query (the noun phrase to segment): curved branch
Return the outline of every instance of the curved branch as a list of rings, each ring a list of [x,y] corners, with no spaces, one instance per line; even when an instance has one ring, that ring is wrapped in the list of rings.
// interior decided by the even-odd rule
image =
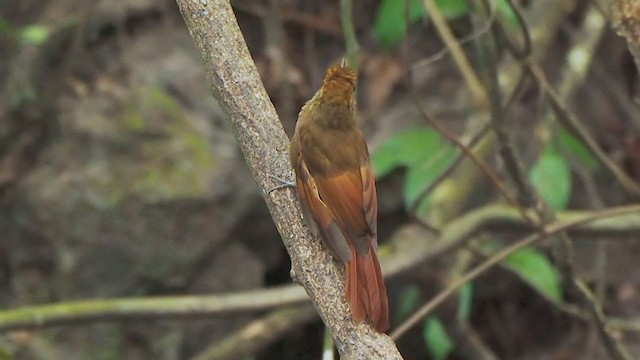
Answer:
[[[251,322],[238,331],[214,343],[201,352],[194,356],[191,360],[231,360],[244,358],[257,353],[268,345],[299,326],[316,318],[317,315],[312,306],[308,305],[293,307],[288,307],[274,311],[265,317]]]
[[[407,332],[411,327],[415,325],[449,297],[457,292],[457,290],[465,284],[475,279],[516,251],[539,242],[561,232],[596,221],[608,218],[640,212],[640,205],[634,203],[634,205],[611,208],[594,212],[590,215],[565,221],[557,221],[542,228],[540,232],[526,237],[509,246],[498,252],[454,282],[424,305],[412,315],[406,321],[393,331],[391,335],[393,339],[397,339]]]
[[[254,178],[262,190],[264,199],[291,259],[294,278],[305,288],[320,316],[334,337],[342,358],[397,359],[401,357],[394,344],[388,336],[377,333],[366,324],[357,324],[352,321],[348,305],[344,299],[344,286],[341,272],[334,263],[329,253],[325,251],[303,223],[297,198],[292,190],[267,192],[273,185],[271,177],[291,178],[291,167],[288,160],[288,141],[274,108],[263,86],[228,0],[176,0],[192,38],[202,57],[207,78],[214,96],[228,116],[228,120]]]
[[[303,304],[309,299],[299,286],[291,285],[265,289],[220,295],[167,296],[161,297],[120,298],[66,302],[21,308],[0,312],[0,333],[12,330],[41,328],[53,326],[103,321],[118,321],[136,319],[152,319],[191,318],[215,315],[226,315],[262,311],[287,305]]]

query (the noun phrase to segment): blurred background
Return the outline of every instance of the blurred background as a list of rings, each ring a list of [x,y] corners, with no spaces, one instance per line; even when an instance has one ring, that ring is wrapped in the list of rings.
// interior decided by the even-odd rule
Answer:
[[[175,2],[166,0],[121,0],[115,1],[27,0],[0,2],[0,313],[27,306],[86,299],[224,293],[290,284],[288,256],[220,107],[210,94],[200,59]],[[526,22],[525,29],[507,0],[483,2],[448,0],[434,2],[461,47],[483,89],[472,89],[420,1],[410,0],[408,12],[400,0],[362,0],[353,2],[353,23],[359,46],[358,116],[369,143],[378,184],[380,257],[400,261],[416,247],[437,247],[440,234],[485,215],[486,222],[471,228],[464,245],[438,255],[410,261],[408,268],[387,280],[394,327],[466,271],[509,244],[532,232],[502,197],[495,184],[436,129],[416,105],[417,101],[454,137],[469,145],[524,208],[530,207],[548,221],[633,202],[634,187],[640,179],[640,125],[637,70],[624,38],[613,29],[612,2],[564,0],[513,1]],[[560,250],[551,242],[519,251],[473,282],[397,341],[405,359],[606,359],[610,354],[587,310],[589,304],[572,287],[572,278],[584,281],[608,317],[627,320],[626,326],[612,326],[609,336],[636,358],[640,357],[640,264],[640,244],[628,235],[639,229],[616,230],[577,234]],[[291,136],[300,107],[320,86],[326,67],[339,62],[346,52],[338,1],[268,0],[235,0],[231,3],[250,51],[287,134]],[[103,321],[39,329],[16,329],[0,332],[0,359],[165,359],[216,358],[206,354],[248,324],[266,315],[262,313],[175,320]],[[251,354],[224,355],[232,359],[319,359],[322,353],[323,327],[316,315],[288,320],[287,330],[264,338]],[[588,135],[580,136],[551,107],[539,73],[546,74],[551,88]],[[532,37],[531,54],[526,52],[526,33]],[[517,162],[513,170],[509,153]]]

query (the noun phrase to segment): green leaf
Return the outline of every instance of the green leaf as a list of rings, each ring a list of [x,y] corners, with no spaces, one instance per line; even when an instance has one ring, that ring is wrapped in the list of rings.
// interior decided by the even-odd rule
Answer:
[[[520,25],[515,14],[510,6],[506,0],[498,0],[496,3],[496,9],[498,13],[507,25],[513,28],[518,28]]]
[[[454,147],[443,139],[438,133],[431,129],[415,129],[396,133],[371,155],[371,162],[375,173],[378,178],[387,174],[398,167],[408,167],[404,185],[404,204],[409,209],[417,199],[420,193],[447,169],[454,157],[456,152]],[[428,205],[426,200],[419,205],[421,209]]]
[[[439,150],[445,143],[435,131],[428,129],[413,129],[399,132],[393,135],[372,154],[371,161],[376,177],[384,176],[396,168],[402,166],[410,166],[420,162]]]
[[[14,358],[10,352],[1,347],[0,348],[0,360],[13,360]]]
[[[446,331],[446,329],[440,320],[436,317],[431,317],[426,320],[423,333],[424,338],[432,358],[436,360],[444,360],[450,355],[454,348],[454,344]]]
[[[8,35],[11,35],[13,32],[13,26],[7,21],[4,18],[0,17],[0,33],[4,33]]]
[[[435,0],[436,5],[444,17],[450,19],[456,18],[466,14],[468,12],[469,8],[466,0]]]
[[[459,299],[457,312],[457,316],[460,321],[467,321],[470,315],[472,302],[473,292],[473,287],[472,283],[468,282],[460,288],[459,293]]]
[[[411,167],[406,175],[404,186],[404,198],[406,207],[410,208],[418,198],[421,192],[433,183],[448,167],[455,156],[456,152],[453,146],[441,140],[439,151],[434,152],[423,153],[424,161]]]
[[[414,285],[410,285],[405,288],[402,293],[400,297],[400,301],[397,310],[397,318],[401,321],[407,318],[416,308],[420,299],[420,291],[418,286]]]
[[[49,35],[48,30],[44,26],[38,25],[31,25],[23,28],[21,32],[21,38],[24,42],[36,45],[40,45],[46,41]]]
[[[404,37],[406,33],[407,27],[405,16],[405,0],[382,0],[376,18],[374,25],[374,34],[379,44],[386,49],[390,49],[397,45]],[[444,17],[450,19],[459,17],[466,14],[469,8],[467,4],[466,0],[436,0],[436,4]],[[422,0],[408,0],[409,4],[409,17],[410,25],[424,18],[425,14],[424,8],[422,4]]]
[[[392,48],[397,45],[404,36],[406,32],[405,5],[405,0],[383,0],[380,5],[374,25],[374,33],[378,42],[383,48],[388,49]],[[409,11],[411,25],[424,16],[424,10],[421,0],[409,0]]]
[[[563,128],[558,131],[556,141],[561,149],[566,151],[571,154],[586,167],[590,170],[594,171],[598,169],[600,165],[599,163],[585,145],[568,131]]]
[[[518,274],[518,275],[532,286],[552,300],[559,301],[562,299],[562,293],[559,274],[557,270],[543,253],[533,248],[524,248],[509,255],[505,260],[506,265]]]
[[[534,187],[549,206],[555,210],[560,210],[565,209],[570,198],[572,185],[571,180],[571,173],[565,160],[554,151],[551,147],[547,147],[534,165],[529,174],[529,178]]]

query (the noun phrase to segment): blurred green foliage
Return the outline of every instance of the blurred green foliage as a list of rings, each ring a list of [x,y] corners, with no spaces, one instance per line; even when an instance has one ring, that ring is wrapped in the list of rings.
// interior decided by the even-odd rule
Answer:
[[[512,269],[523,279],[538,291],[554,301],[560,301],[562,298],[562,292],[560,276],[556,268],[551,263],[545,254],[540,251],[533,248],[525,248],[510,254],[505,260],[505,265]]]
[[[412,314],[417,307],[420,300],[420,290],[418,286],[414,285],[408,285],[403,289],[401,294],[399,298],[398,306],[396,310],[396,314],[395,318],[399,321],[403,321],[411,314]]]
[[[403,197],[406,208],[411,208],[422,191],[431,185],[444,170],[448,168],[455,155],[455,148],[432,129],[414,129],[396,133],[390,138],[376,151],[372,155],[371,160],[374,171],[377,177],[383,176],[400,167],[406,168],[407,172],[404,184]],[[426,197],[420,207],[426,206],[429,201]]]
[[[381,47],[385,49],[391,49],[400,43],[406,34],[408,25],[412,25],[425,18],[425,10],[422,0],[382,0],[377,13],[374,25],[374,34]],[[448,19],[455,19],[465,15],[469,12],[469,6],[466,0],[435,0],[436,5],[444,17]],[[498,0],[496,3],[496,9],[497,15],[504,19],[506,23],[512,26],[517,26],[518,22],[507,0]],[[409,5],[409,24],[407,23],[405,6]]]
[[[433,129],[420,128],[397,132],[388,139],[372,154],[371,161],[377,178],[387,175],[399,167],[406,170],[403,191],[403,200],[407,209],[411,208],[420,193],[428,187],[448,169],[457,152],[454,146],[447,142]],[[528,177],[535,190],[553,210],[563,210],[567,208],[572,193],[572,175],[567,161],[556,149],[561,148],[591,169],[596,169],[598,164],[580,141],[565,132],[558,132],[556,137],[549,141],[528,172]],[[558,271],[544,253],[534,248],[527,248],[511,254],[503,263],[534,289],[553,301],[560,301],[562,297],[562,288]],[[444,359],[451,354],[455,346],[441,321],[434,315],[424,321],[423,332],[424,339],[431,354],[434,359]],[[419,287],[412,285],[403,290],[395,318],[402,320],[409,316],[419,305],[421,300]],[[470,282],[459,291],[458,317],[459,321],[467,321],[472,310],[473,300],[473,288]],[[429,194],[418,207],[429,210]],[[496,243],[491,243],[487,257],[497,250]]]
[[[436,317],[429,317],[425,323],[423,331],[423,336],[427,344],[431,357],[435,360],[443,360],[448,358],[454,348],[454,344],[449,336],[443,323]]]
[[[471,311],[472,302],[473,296],[473,283],[467,283],[461,287],[459,291],[459,298],[457,314],[458,320],[463,321],[468,321]]]
[[[571,173],[568,165],[564,158],[557,153],[553,146],[547,145],[529,172],[529,180],[537,192],[550,207],[554,210],[562,210],[566,208],[571,195],[572,188]]]
[[[3,18],[0,18],[0,33],[14,40],[18,40],[24,44],[39,45],[43,44],[48,38],[50,34],[48,29],[42,25],[34,24],[21,27],[16,27]]]
[[[49,32],[44,26],[38,25],[30,25],[21,29],[20,34],[20,39],[25,43],[36,45],[43,44],[47,40],[49,36]]]
[[[554,143],[556,144],[560,150],[575,158],[579,162],[589,170],[594,171],[599,169],[600,165],[599,163],[592,154],[582,142],[562,127],[556,135]]]

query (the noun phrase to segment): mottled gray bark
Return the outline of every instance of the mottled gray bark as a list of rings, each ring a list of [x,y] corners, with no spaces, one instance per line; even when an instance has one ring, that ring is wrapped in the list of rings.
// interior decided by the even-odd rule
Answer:
[[[291,169],[288,159],[288,140],[272,104],[261,82],[259,75],[243,38],[228,0],[176,0],[179,6],[190,33],[202,57],[206,74],[213,94],[228,115],[228,120],[241,147],[252,174],[259,186],[292,261],[292,270],[296,280],[304,287],[317,311],[335,339],[339,351],[343,359],[402,359],[394,343],[387,335],[377,333],[367,325],[354,323],[351,319],[349,308],[343,297],[344,288],[341,271],[303,223],[298,201],[294,191],[290,189],[278,190],[268,195],[268,189],[276,185],[271,175],[291,180]]]
[[[640,73],[640,3],[636,0],[615,0],[612,5],[612,19],[614,27],[618,34],[626,38],[629,50],[633,57],[638,70]]]

